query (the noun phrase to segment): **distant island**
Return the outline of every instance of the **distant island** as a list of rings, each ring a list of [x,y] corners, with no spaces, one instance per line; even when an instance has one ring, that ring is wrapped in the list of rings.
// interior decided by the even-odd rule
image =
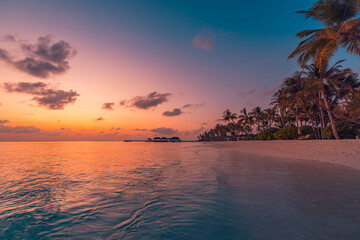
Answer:
[[[161,137],[154,137],[153,139],[149,138],[145,141],[148,142],[181,142],[181,139],[178,137],[173,137],[169,138],[163,137],[159,138]]]
[[[163,137],[154,137],[153,139],[151,138],[147,138],[147,140],[124,140],[124,142],[182,142],[180,138],[178,137],[173,137],[169,138]]]

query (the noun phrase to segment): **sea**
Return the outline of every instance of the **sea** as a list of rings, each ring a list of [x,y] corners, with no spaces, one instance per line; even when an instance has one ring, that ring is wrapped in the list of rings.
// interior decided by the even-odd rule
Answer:
[[[308,240],[356,240],[360,239],[360,171],[349,167],[313,161],[291,160],[245,154],[226,147],[220,147],[215,143],[152,143],[130,142],[102,142],[0,142],[0,239],[186,239],[291,240],[301,239]]]

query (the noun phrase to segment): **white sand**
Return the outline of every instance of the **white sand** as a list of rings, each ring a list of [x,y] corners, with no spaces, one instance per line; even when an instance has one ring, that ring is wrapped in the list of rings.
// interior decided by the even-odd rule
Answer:
[[[355,168],[360,170],[360,140],[342,140],[338,141],[332,140],[325,140],[321,141],[313,140],[307,141],[252,141],[230,142],[223,142],[215,143],[214,147],[229,148],[234,149],[241,152],[253,154],[257,154],[274,157],[279,157],[287,159],[293,159],[312,160],[343,165]]]

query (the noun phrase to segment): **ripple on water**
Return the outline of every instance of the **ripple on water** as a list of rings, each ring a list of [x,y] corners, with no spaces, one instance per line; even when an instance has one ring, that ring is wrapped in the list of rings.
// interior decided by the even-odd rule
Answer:
[[[325,163],[295,161],[291,162],[243,154],[227,150],[213,149],[206,145],[196,143],[166,144],[105,142],[45,142],[41,143],[6,143],[0,146],[0,183],[0,239],[266,239],[360,239],[360,188],[360,172],[353,169]]]

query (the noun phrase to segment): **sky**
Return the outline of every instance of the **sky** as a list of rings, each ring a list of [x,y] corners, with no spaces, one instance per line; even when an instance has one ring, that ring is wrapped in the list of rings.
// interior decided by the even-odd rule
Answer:
[[[223,111],[228,108],[237,113],[244,107],[251,109],[257,106],[268,107],[271,97],[283,79],[299,69],[296,61],[286,59],[299,42],[295,35],[298,31],[320,27],[316,23],[306,19],[295,11],[309,9],[315,1],[299,1],[269,0],[249,1],[242,0],[230,1],[173,1],[167,0],[137,1],[102,1],[82,0],[76,1],[64,0],[4,1],[0,0],[0,141],[75,140],[110,140],[143,139],[158,136],[178,136],[185,140],[195,140],[197,135],[219,123]],[[340,51],[333,59],[348,59],[344,64],[359,73],[358,58]]]

